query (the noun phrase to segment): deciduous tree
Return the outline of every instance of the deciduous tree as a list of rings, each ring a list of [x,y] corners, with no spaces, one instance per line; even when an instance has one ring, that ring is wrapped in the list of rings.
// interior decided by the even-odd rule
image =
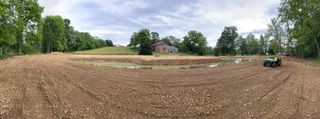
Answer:
[[[222,33],[220,38],[218,40],[216,47],[217,52],[220,52],[217,54],[222,55],[236,55],[236,51],[235,47],[236,49],[235,41],[238,36],[237,29],[235,26],[231,26],[229,27],[225,27]]]
[[[290,34],[293,38],[298,40],[296,45],[295,43],[295,45],[299,55],[303,57],[316,57],[320,58],[320,5],[320,1],[318,0],[282,0],[281,5],[279,9],[280,13],[279,15],[281,19],[281,22],[286,22],[284,23],[290,24],[289,32]]]
[[[207,42],[206,37],[205,38],[201,32],[194,31],[190,31],[183,39],[184,39],[182,43],[182,48],[181,50],[185,52],[189,52],[200,55],[205,55],[207,46]]]
[[[139,41],[140,41],[139,51],[139,55],[152,55],[151,37],[150,32],[148,29],[143,29],[139,31],[136,36],[136,40]]]
[[[27,32],[30,32],[36,34],[39,27],[39,24],[41,20],[41,14],[43,10],[43,9],[39,4],[37,0],[10,0],[12,6],[11,9],[14,10],[13,15],[14,18],[15,16],[15,23],[17,27],[16,31],[17,43],[18,53],[22,54],[23,42],[24,44],[24,39],[26,39],[26,34],[31,34]]]
[[[66,47],[66,43],[68,43],[65,41],[64,34],[65,26],[64,21],[61,16],[48,16],[44,18],[43,34],[44,42],[43,48],[44,46],[44,52],[48,53],[54,51],[64,51]]]
[[[15,37],[16,39],[14,32],[15,34],[14,19],[12,15],[14,11],[12,11],[12,7],[8,1],[6,0],[0,0],[0,56],[6,54],[9,47],[16,43]]]
[[[151,32],[151,44],[154,44],[159,42],[160,38],[159,33],[155,32]]]

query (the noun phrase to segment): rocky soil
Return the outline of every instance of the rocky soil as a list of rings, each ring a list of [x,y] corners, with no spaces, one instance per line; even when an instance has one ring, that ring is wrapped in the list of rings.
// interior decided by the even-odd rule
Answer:
[[[227,65],[214,68],[181,69],[163,70],[137,69],[125,69],[102,67],[98,67],[84,64],[74,61],[74,56],[62,54],[50,54],[46,55],[22,56],[0,61],[0,118],[6,119],[9,118],[15,119],[24,118],[28,119],[69,118],[86,118],[90,119],[123,118],[135,118],[139,119],[148,118],[179,118],[183,119],[192,118],[197,118],[201,119],[208,118],[222,118],[227,119],[242,118],[244,119],[253,118],[265,119],[276,118],[284,119],[289,118],[299,118],[297,119],[309,118],[320,119],[320,68],[319,64],[291,58],[287,58],[283,59],[283,66],[278,68],[273,68],[263,67],[260,59],[255,62],[242,63],[235,65]]]

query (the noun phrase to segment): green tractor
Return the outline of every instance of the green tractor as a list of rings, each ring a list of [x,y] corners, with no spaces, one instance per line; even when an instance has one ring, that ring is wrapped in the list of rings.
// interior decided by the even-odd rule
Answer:
[[[271,67],[275,68],[279,66],[281,66],[281,59],[277,57],[272,57],[265,59],[265,60],[263,64],[263,66],[267,67]]]

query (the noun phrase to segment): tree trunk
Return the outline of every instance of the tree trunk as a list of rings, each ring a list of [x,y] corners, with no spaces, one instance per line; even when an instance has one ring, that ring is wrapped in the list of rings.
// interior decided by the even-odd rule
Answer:
[[[304,58],[304,48],[302,44],[301,47],[300,45],[298,50],[300,51],[298,51],[299,55],[299,57]]]
[[[39,42],[38,52],[41,53],[41,39]]]
[[[290,56],[294,56],[295,50],[292,46],[291,48],[291,52]]]
[[[23,37],[19,38],[19,44],[18,48],[19,50],[19,54],[22,54],[22,38]]]
[[[305,58],[304,55],[304,51],[305,53],[304,48],[304,46],[302,46],[301,53],[302,53],[302,57]]]
[[[317,47],[318,58],[320,58],[320,49],[318,40],[315,39],[315,40]]]
[[[17,40],[18,54],[22,54],[22,45],[23,35],[23,31],[19,33],[18,32]]]
[[[47,41],[47,43],[48,43],[46,47],[47,47],[47,52],[45,53],[50,53],[51,49],[51,41]]]

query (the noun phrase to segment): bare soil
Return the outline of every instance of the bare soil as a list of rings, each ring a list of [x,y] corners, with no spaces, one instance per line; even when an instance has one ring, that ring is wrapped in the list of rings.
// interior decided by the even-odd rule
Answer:
[[[104,67],[98,67],[84,64],[74,61],[75,56],[62,54],[50,54],[48,55],[40,55],[16,57],[8,60],[0,61],[0,117],[5,119],[10,118],[15,119],[24,118],[28,119],[69,118],[95,118],[99,119],[114,118],[135,118],[139,119],[148,118],[179,118],[183,119],[192,118],[228,118],[232,119],[237,118],[241,118],[245,119],[252,118],[278,118],[282,119],[291,118],[303,119],[308,118],[320,119],[320,65],[302,60],[290,58],[283,59],[283,66],[278,68],[273,68],[263,67],[261,59],[254,62],[243,63],[235,65],[229,65],[213,68],[181,69],[165,70],[135,69],[124,69]]]
[[[198,56],[162,56],[158,57],[154,56],[147,56],[129,55],[125,55],[127,56],[121,55],[104,55],[106,56],[98,55],[75,55],[73,56],[74,58],[72,59],[79,61],[107,61],[124,62],[128,62],[141,65],[180,65],[197,64],[201,64],[217,62],[222,61],[222,58],[217,57],[203,56],[202,57]]]

